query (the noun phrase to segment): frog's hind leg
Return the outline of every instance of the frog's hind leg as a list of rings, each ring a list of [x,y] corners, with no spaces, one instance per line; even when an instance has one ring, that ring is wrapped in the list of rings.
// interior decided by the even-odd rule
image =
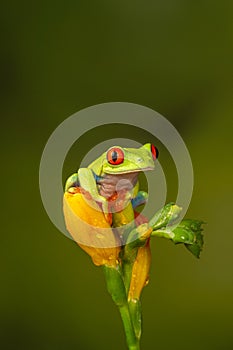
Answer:
[[[133,208],[135,208],[146,203],[148,199],[148,193],[144,191],[139,191],[136,196],[137,197],[134,197],[131,201]]]
[[[78,187],[79,185],[78,177],[78,173],[75,173],[71,175],[67,180],[65,184],[65,192],[69,192],[68,191],[72,192],[72,188],[74,187]]]

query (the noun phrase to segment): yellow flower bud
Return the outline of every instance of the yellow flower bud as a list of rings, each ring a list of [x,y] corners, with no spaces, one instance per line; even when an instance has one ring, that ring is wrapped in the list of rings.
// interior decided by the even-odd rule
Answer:
[[[65,192],[63,203],[63,210],[67,229],[76,242],[84,251],[90,255],[94,264],[98,266],[105,265],[115,267],[118,263],[118,257],[120,250],[120,242],[114,234],[110,225],[110,217],[108,222],[104,214],[100,209],[97,203],[93,200],[88,192],[78,190],[74,193]]]
[[[149,272],[151,261],[150,241],[150,237],[146,242],[145,246],[139,248],[137,254],[137,256],[134,263],[132,271],[132,275],[129,292],[128,295],[128,300],[139,300],[143,287],[148,284],[149,280]]]

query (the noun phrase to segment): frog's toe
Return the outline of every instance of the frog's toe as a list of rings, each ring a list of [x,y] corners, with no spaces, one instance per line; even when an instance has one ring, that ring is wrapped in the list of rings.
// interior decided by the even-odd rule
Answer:
[[[70,187],[65,191],[72,194],[74,194],[80,192],[79,189],[79,187]]]

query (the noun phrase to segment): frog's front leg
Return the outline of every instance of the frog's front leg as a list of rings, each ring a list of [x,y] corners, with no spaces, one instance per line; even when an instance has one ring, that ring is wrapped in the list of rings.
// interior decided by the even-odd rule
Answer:
[[[80,187],[89,192],[94,200],[97,202],[101,203],[102,207],[102,212],[103,210],[104,214],[108,219],[108,203],[107,199],[99,194],[96,181],[96,177],[94,173],[91,169],[87,168],[80,168],[78,171],[78,177],[80,185]]]
[[[75,187],[79,187],[90,193],[90,194],[94,201],[101,203],[104,214],[107,215],[108,213],[108,200],[99,194],[96,182],[96,177],[92,170],[88,168],[80,168],[77,173],[74,174],[69,177],[66,183],[65,188],[66,191],[71,191],[72,193],[72,188]]]
[[[98,190],[95,176],[92,170],[88,168],[80,168],[78,171],[78,176],[79,186],[90,193],[92,197],[95,201],[101,202],[105,199],[99,194]]]

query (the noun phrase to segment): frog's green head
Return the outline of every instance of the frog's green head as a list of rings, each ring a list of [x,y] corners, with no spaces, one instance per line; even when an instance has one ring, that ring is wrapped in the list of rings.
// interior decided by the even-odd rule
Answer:
[[[102,172],[108,174],[120,174],[151,170],[153,170],[155,165],[154,162],[156,158],[157,160],[158,154],[158,149],[152,144],[148,143],[137,149],[135,148],[124,148],[117,146],[112,147],[103,155]]]

